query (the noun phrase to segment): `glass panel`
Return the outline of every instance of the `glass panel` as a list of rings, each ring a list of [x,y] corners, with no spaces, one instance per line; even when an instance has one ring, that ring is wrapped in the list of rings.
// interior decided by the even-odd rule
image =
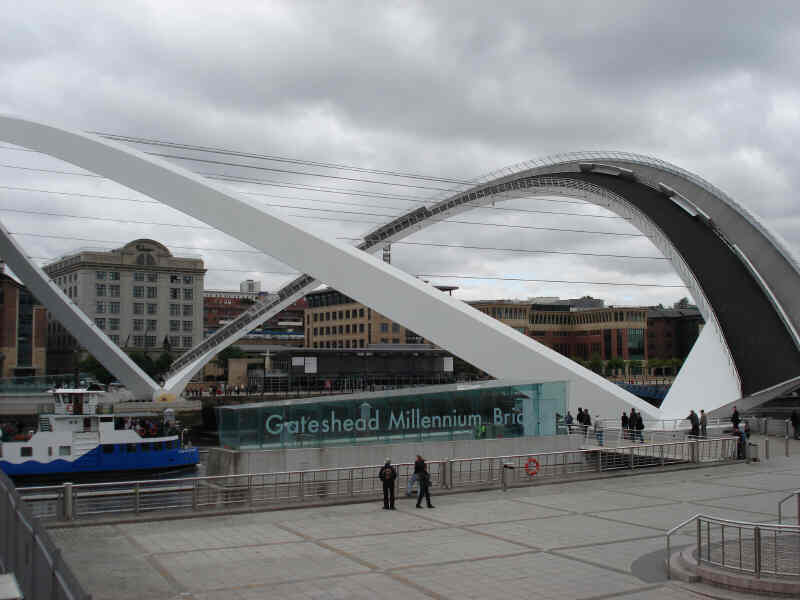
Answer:
[[[327,445],[335,445],[416,440],[447,440],[552,435],[565,432],[556,426],[567,412],[566,383],[560,381],[509,386],[464,385],[458,384],[437,387],[429,392],[401,393],[396,392],[361,394],[322,400],[301,401],[281,406],[265,403],[239,407],[221,407],[217,408],[221,445],[231,448],[321,447]]]

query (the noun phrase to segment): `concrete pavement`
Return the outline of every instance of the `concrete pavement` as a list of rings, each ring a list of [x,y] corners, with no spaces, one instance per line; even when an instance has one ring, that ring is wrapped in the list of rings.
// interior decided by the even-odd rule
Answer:
[[[777,499],[800,487],[800,443],[793,442],[794,458],[667,472],[654,472],[609,479],[433,497],[435,509],[415,509],[413,499],[400,498],[397,511],[383,511],[379,503],[346,505],[210,517],[51,529],[53,538],[86,588],[96,599],[179,598],[203,600],[274,598],[298,600],[333,600],[379,598],[491,598],[665,600],[684,598],[742,598],[746,596],[706,586],[666,581],[664,530],[697,513],[756,522],[776,522]],[[692,543],[691,530],[673,539],[675,549]],[[791,522],[797,522],[796,505],[784,505]]]

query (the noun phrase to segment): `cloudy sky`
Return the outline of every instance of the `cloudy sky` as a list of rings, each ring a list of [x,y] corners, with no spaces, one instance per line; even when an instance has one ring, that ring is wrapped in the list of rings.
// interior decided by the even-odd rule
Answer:
[[[800,171],[794,150],[800,139],[800,4],[793,2],[621,2],[287,2],[21,2],[0,0],[0,112],[30,116],[75,128],[249,152],[302,162],[234,158],[193,151],[137,145],[139,149],[181,156],[169,159],[199,172],[258,181],[228,183],[264,204],[264,209],[329,237],[355,239],[391,216],[445,195],[453,183],[373,173],[373,169],[464,181],[523,160],[567,151],[613,149],[654,155],[699,174],[733,196],[785,239],[790,251],[800,255]],[[430,281],[458,285],[463,299],[510,297],[594,295],[614,304],[669,304],[687,294],[668,262],[624,220],[575,199],[519,199],[504,206],[529,212],[476,210],[459,219],[472,222],[439,224],[407,240],[502,249],[494,250],[395,244],[392,263],[410,273],[432,275]],[[206,288],[233,289],[245,278],[258,279],[271,291],[290,278],[293,268],[260,254],[194,220],[101,178],[81,176],[75,167],[4,145],[0,150],[0,219],[40,263],[81,247],[116,247],[141,236],[158,239],[180,255],[202,255],[208,269]],[[630,286],[444,278],[443,274],[581,282],[617,282]],[[244,164],[236,166],[190,161],[188,157]],[[536,254],[520,250],[543,250],[581,254]],[[600,232],[567,234],[547,227]],[[638,258],[597,257],[586,254],[616,254]],[[330,168],[329,163],[366,169]]]

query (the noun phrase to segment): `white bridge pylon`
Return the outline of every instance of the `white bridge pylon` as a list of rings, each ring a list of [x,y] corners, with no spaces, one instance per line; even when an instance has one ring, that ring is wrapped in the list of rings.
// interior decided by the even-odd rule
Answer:
[[[338,289],[343,293],[401,323],[499,379],[525,379],[533,381],[567,381],[569,407],[584,406],[596,413],[613,414],[633,406],[651,418],[659,418],[660,411],[612,383],[515,330],[356,248],[331,240],[325,240],[299,227],[264,212],[254,203],[191,172],[117,143],[87,134],[17,117],[0,116],[0,140],[36,150],[93,172],[146,195],[199,220]],[[151,386],[151,380],[136,371],[135,365],[105,336],[87,327],[78,339],[125,384],[136,390]],[[44,272],[32,263],[17,246],[17,256],[9,257],[12,269],[28,276],[26,283],[34,293],[52,285]],[[63,307],[70,304],[63,294],[48,294],[39,298],[60,318],[68,316]],[[30,264],[29,269],[22,269],[22,260]],[[110,354],[120,360],[112,362],[107,360]],[[64,325],[75,325],[69,317]]]

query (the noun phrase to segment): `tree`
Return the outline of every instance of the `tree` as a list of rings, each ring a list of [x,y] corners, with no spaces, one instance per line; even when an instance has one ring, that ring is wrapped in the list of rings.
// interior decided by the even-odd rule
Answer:
[[[601,374],[603,369],[603,361],[598,353],[593,353],[590,357],[588,364],[588,368],[597,374]]]
[[[169,371],[170,368],[173,361],[171,354],[166,350],[161,353],[154,363],[156,373],[160,376]]]
[[[148,354],[142,351],[135,351],[130,353],[130,358],[146,373],[152,378],[156,378],[157,374],[155,363]]]
[[[618,357],[612,357],[607,363],[607,369],[611,371],[614,375],[618,374],[619,370],[624,370],[625,366],[625,362],[622,358]]]
[[[84,372],[89,374],[98,381],[104,384],[108,384],[116,378],[96,359],[92,355],[88,355],[85,359],[79,362],[78,367],[81,372]]]

